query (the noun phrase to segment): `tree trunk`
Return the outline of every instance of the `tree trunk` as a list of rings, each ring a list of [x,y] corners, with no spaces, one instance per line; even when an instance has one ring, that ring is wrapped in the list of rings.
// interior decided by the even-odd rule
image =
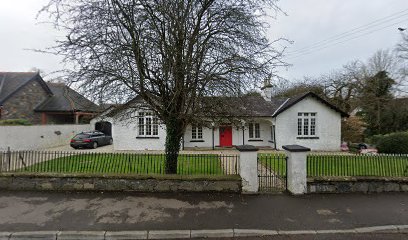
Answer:
[[[178,120],[173,118],[169,121],[167,121],[166,126],[166,137],[165,150],[166,156],[165,169],[165,173],[168,174],[177,174],[177,165],[178,157],[180,149],[180,144],[183,133],[183,126]]]

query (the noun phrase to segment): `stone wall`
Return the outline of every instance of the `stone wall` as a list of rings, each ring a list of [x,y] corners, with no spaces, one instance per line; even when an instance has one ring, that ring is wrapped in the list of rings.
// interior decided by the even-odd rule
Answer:
[[[133,176],[129,175],[125,176],[94,175],[74,174],[67,175],[43,174],[27,174],[21,173],[17,174],[3,173],[0,176],[0,189],[7,190],[37,190],[60,191],[122,191],[145,192],[220,192],[237,193],[241,192],[241,181],[240,177],[236,175],[224,176],[208,176],[208,177],[169,175],[145,176]]]
[[[34,111],[35,108],[40,105],[43,101],[49,97],[48,93],[46,91],[39,82],[40,81],[36,80],[30,82],[7,100],[5,102],[3,105],[3,112],[6,112],[1,117],[2,120],[7,119],[25,119],[32,124],[41,124],[41,113],[35,112]]]
[[[347,178],[343,177],[330,178],[326,177],[321,177],[323,178],[308,179],[307,187],[308,193],[352,193],[356,192],[361,193],[368,193],[391,192],[408,192],[408,177],[402,178],[391,178],[369,177],[351,177]]]

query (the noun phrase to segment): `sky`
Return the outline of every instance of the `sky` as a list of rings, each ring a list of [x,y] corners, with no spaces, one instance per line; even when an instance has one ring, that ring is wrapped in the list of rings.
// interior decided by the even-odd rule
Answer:
[[[378,50],[392,48],[400,41],[401,37],[397,27],[408,27],[408,0],[280,0],[278,4],[286,14],[279,14],[276,19],[270,21],[270,27],[267,33],[268,38],[272,40],[283,38],[289,39],[294,44],[278,43],[282,46],[287,46],[284,60],[291,64],[289,68],[281,70],[277,73],[290,81],[296,81],[304,76],[317,76],[338,68],[350,61],[359,59],[364,61]],[[63,69],[64,65],[60,63],[61,58],[53,55],[35,52],[29,49],[44,49],[53,45],[55,40],[64,36],[64,33],[56,31],[51,24],[42,23],[48,21],[46,14],[37,19],[36,18],[38,12],[49,0],[0,0],[0,71],[28,71],[34,68],[39,69],[47,73]]]

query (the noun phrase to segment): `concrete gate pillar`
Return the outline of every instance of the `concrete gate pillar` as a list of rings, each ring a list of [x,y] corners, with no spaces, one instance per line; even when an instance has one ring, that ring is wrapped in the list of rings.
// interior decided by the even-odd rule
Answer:
[[[239,160],[240,162],[239,167],[240,165],[239,173],[242,179],[242,191],[245,193],[257,193],[259,188],[258,174],[257,165],[257,154],[258,148],[254,146],[250,145],[242,145],[240,146],[236,146],[236,150],[240,151],[240,156]]]
[[[281,147],[285,150],[288,157],[287,164],[287,187],[288,191],[295,195],[303,194],[307,192],[307,170],[306,166],[307,152],[311,150],[309,148],[298,145],[286,145]]]

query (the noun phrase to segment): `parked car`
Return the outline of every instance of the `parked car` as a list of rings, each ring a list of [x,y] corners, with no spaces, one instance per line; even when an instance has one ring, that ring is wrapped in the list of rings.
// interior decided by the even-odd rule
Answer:
[[[346,152],[350,151],[349,150],[349,148],[347,142],[342,142],[340,147],[341,151]]]
[[[69,145],[75,149],[82,148],[97,148],[98,146],[109,145],[113,144],[113,138],[110,136],[106,135],[102,132],[97,131],[94,131],[90,132],[83,132],[76,135],[72,138]]]
[[[351,143],[349,146],[350,151],[362,154],[377,154],[378,152],[377,148],[374,146],[367,143]]]

